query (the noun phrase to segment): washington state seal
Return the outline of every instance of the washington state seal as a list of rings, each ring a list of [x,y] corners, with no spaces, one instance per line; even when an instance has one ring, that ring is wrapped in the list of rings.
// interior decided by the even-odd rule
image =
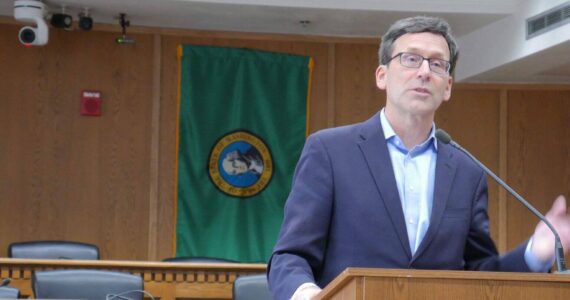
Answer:
[[[208,163],[208,170],[209,176],[214,185],[221,191],[231,196],[243,198],[255,196],[265,189],[269,183],[272,177],[274,169],[273,161],[271,153],[265,142],[260,138],[252,133],[244,130],[237,130],[229,133],[221,137],[215,144],[210,152]]]

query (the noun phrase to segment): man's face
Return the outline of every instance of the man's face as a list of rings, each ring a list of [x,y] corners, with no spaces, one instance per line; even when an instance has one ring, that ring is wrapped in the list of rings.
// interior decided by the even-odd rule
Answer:
[[[386,66],[380,65],[376,72],[376,82],[379,89],[386,90],[387,96],[386,110],[402,115],[427,116],[432,117],[441,103],[450,99],[452,80],[451,75],[442,75],[430,71],[428,61],[424,60],[419,68],[410,68],[402,66],[399,58],[395,58]],[[447,43],[443,36],[436,34],[426,32],[401,35],[394,43],[392,57],[402,52],[414,53],[426,58],[437,58],[449,61],[450,55]]]

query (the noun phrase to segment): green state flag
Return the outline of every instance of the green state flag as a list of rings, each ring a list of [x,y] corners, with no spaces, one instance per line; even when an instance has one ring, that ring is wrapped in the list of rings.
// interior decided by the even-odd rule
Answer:
[[[306,137],[307,129],[308,98],[313,60],[309,57],[243,49],[185,45],[179,47],[180,77],[180,101],[179,106],[176,243],[176,256],[203,256],[229,259],[245,262],[266,262],[274,246],[283,217],[283,207],[291,185],[292,176]]]

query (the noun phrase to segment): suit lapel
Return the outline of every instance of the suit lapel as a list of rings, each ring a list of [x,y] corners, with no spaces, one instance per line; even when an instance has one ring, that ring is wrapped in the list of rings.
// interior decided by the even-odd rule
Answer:
[[[443,144],[438,142],[438,149],[436,166],[435,171],[435,176],[433,202],[432,210],[429,227],[414,256],[414,260],[421,255],[423,251],[427,248],[437,233],[449,196],[456,170],[456,162],[452,159],[453,155],[451,150],[452,146]]]
[[[363,123],[361,128],[359,146],[367,163],[369,169],[375,182],[388,213],[394,228],[407,255],[411,259],[411,252],[409,244],[404,216],[391,161],[380,121],[379,113],[369,120]]]

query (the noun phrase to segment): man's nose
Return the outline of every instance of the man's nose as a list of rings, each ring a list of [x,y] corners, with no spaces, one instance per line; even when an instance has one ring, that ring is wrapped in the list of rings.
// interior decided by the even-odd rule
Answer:
[[[424,59],[418,69],[418,76],[423,77],[427,77],[430,75],[431,71],[429,67],[429,61]]]

